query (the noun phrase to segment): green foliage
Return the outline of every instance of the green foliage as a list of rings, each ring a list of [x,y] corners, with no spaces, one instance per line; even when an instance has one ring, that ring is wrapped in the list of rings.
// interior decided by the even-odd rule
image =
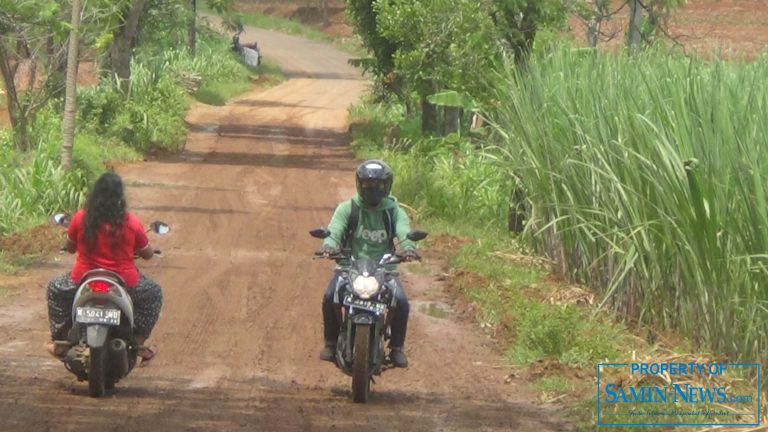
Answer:
[[[566,23],[567,17],[566,4],[560,0],[492,0],[493,6],[492,16],[495,24],[502,34],[507,46],[514,54],[518,63],[523,63],[532,49],[538,30],[549,28],[560,28]]]
[[[239,63],[223,39],[211,40],[204,37],[200,45],[201,59],[193,58],[182,50],[167,53],[161,57],[149,57],[139,56],[134,64],[133,81],[129,93],[123,94],[107,83],[94,87],[80,88],[79,95],[78,129],[74,149],[74,171],[65,174],[58,168],[61,137],[61,100],[52,102],[38,115],[30,134],[30,141],[34,143],[33,152],[21,152],[12,147],[12,133],[0,129],[0,235],[34,226],[56,211],[73,210],[82,203],[88,183],[105,169],[105,161],[137,160],[142,151],[154,147],[177,149],[183,144],[186,131],[183,119],[189,100],[178,81],[181,72],[201,75],[204,83],[229,82],[238,84],[242,90],[248,85],[249,70]]]
[[[249,87],[249,71],[231,52],[224,38],[202,31],[195,57],[184,48],[166,50],[155,56],[152,50],[140,50],[133,66],[130,90],[127,96],[107,82],[97,87],[82,89],[79,96],[79,122],[87,129],[106,137],[118,139],[141,151],[153,148],[176,150],[183,146],[186,130],[183,120],[188,100],[179,82],[184,75],[197,75],[201,77],[203,95],[213,94],[218,103],[223,103],[220,99],[245,90]]]
[[[408,0],[374,3],[377,14],[377,30],[383,37],[396,42],[397,48],[394,54],[395,71],[404,81],[421,95],[429,95],[441,89],[449,89],[465,93],[482,100],[485,93],[485,82],[482,78],[484,72],[490,69],[500,54],[499,46],[496,42],[498,35],[489,15],[486,3],[473,0],[432,0],[424,2]]]
[[[533,384],[533,388],[538,391],[546,393],[559,393],[568,391],[571,387],[569,380],[565,377],[561,376],[549,376],[551,377],[546,377],[536,380]]]
[[[619,359],[623,350],[621,338],[621,329],[604,316],[593,317],[590,310],[576,305],[559,305],[541,302],[540,298],[547,298],[552,287],[541,282],[544,271],[511,264],[494,253],[520,253],[520,249],[510,237],[497,228],[475,234],[478,241],[463,248],[456,257],[450,260],[450,264],[487,278],[488,283],[482,286],[472,279],[473,283],[462,287],[470,300],[478,306],[480,323],[487,327],[496,328],[502,327],[513,337],[506,356],[515,364],[525,364],[546,358],[553,358],[565,364],[591,368],[598,362]]]
[[[606,303],[620,311],[638,316],[642,322],[680,330],[705,347],[745,361],[764,360],[768,322],[766,303],[768,239],[762,227],[768,226],[765,186],[768,171],[756,156],[765,153],[768,136],[760,121],[768,115],[768,94],[759,84],[768,73],[766,59],[750,64],[699,61],[653,50],[634,56],[591,53],[563,49],[532,60],[524,77],[511,71],[498,91],[499,99],[506,100],[495,119],[506,156],[506,169],[518,172],[528,194],[532,217],[524,239],[543,253],[564,257],[567,273],[603,292]]]
[[[506,217],[507,206],[506,193],[511,187],[510,178],[496,163],[495,158],[482,152],[476,151],[467,139],[453,135],[446,140],[437,138],[423,138],[416,135],[402,136],[391,150],[381,150],[380,145],[383,141],[388,122],[382,119],[395,119],[402,115],[402,108],[393,108],[390,104],[373,106],[367,113],[361,108],[353,110],[353,120],[370,117],[380,119],[368,122],[366,127],[357,129],[354,135],[355,147],[365,156],[385,158],[397,174],[394,189],[398,197],[416,207],[426,216],[436,214],[447,220],[461,220],[497,226],[501,226]],[[412,126],[411,131],[419,129]],[[400,152],[407,149],[407,154]]]
[[[557,306],[528,300],[522,300],[516,305],[515,314],[520,317],[516,324],[517,339],[508,354],[514,362],[524,364],[548,357],[557,358],[561,363],[575,365],[587,368],[592,367],[597,363],[609,359],[614,360],[620,358],[619,334],[611,323],[591,320],[587,311],[574,305]]]
[[[307,27],[296,21],[255,13],[237,13],[236,19],[239,23],[265,29],[271,29],[280,31],[286,33],[300,35],[308,39],[332,42],[333,38],[319,31]]]
[[[370,69],[376,77],[382,78],[386,76],[394,70],[394,55],[398,48],[398,44],[379,32],[377,18],[378,13],[375,8],[376,0],[349,0],[346,10],[362,41],[364,47],[368,49],[373,55],[375,61]]]
[[[81,107],[78,114],[83,127],[103,136],[118,139],[142,151],[156,147],[170,149],[178,149],[183,143],[186,134],[183,117],[187,103],[184,92],[170,76],[146,67],[139,63],[134,65],[132,76],[131,92],[128,98],[109,84],[83,90],[79,96]]]
[[[39,223],[55,210],[75,208],[84,199],[84,189],[86,180],[79,170],[68,173],[62,172],[58,165],[58,160],[51,159],[42,153],[23,165],[14,167],[8,166],[0,167],[0,235],[31,227]]]
[[[139,36],[140,44],[138,48],[148,56],[161,55],[169,50],[177,50],[187,46],[189,33],[188,28],[188,22],[192,16],[192,12],[189,6],[189,1],[147,0],[141,20]]]

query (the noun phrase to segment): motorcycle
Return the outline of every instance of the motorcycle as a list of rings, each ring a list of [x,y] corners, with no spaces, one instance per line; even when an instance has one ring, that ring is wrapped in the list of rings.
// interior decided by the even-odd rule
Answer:
[[[63,361],[66,369],[75,375],[79,381],[87,381],[90,397],[103,397],[107,390],[112,390],[117,382],[128,375],[137,364],[139,348],[134,333],[134,308],[122,277],[116,273],[105,269],[95,269],[85,273],[78,285],[72,308],[72,327],[69,331],[67,339],[54,341],[54,345],[70,347]],[[161,236],[170,232],[170,226],[160,220],[150,223],[148,231],[152,231]],[[55,223],[66,227],[70,221],[70,216],[66,214],[56,214],[53,218]],[[161,255],[160,250],[155,250],[155,255]]]
[[[241,44],[240,40],[240,36],[243,30],[240,30],[232,36],[232,42],[231,44],[232,50],[239,54],[245,63],[250,66],[257,67],[260,65],[262,56],[257,43],[255,42],[248,44]]]
[[[396,302],[394,277],[399,273],[387,269],[387,265],[393,265],[405,261],[405,256],[398,254],[386,254],[378,261],[367,259],[355,259],[347,249],[327,257],[337,262],[336,270],[341,276],[335,290],[333,299],[336,309],[340,330],[336,348],[336,366],[343,372],[352,377],[352,395],[355,403],[367,403],[374,376],[379,376],[386,370],[393,367],[385,351],[385,346],[391,335],[391,323]],[[407,239],[414,241],[422,240],[427,237],[427,232],[414,230],[407,234]],[[311,236],[322,239],[330,236],[330,231],[324,228],[318,228],[309,232]],[[319,258],[323,257],[322,253],[316,251],[315,256]]]

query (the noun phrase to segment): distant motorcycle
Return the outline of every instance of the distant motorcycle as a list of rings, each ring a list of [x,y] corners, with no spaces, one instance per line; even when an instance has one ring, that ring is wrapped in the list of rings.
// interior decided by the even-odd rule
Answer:
[[[245,44],[240,44],[240,36],[244,30],[240,30],[232,36],[232,50],[239,54],[245,63],[256,68],[260,65],[262,56],[257,43]]]
[[[88,381],[89,395],[93,397],[101,397],[132,370],[137,363],[139,346],[137,345],[134,333],[134,313],[133,304],[121,276],[111,271],[103,269],[94,269],[85,274],[79,284],[73,301],[72,314],[73,325],[68,334],[67,340],[53,341],[57,345],[62,345],[70,347],[63,361],[66,368],[77,377],[78,381]],[[160,220],[149,224],[149,230],[161,235],[169,233],[171,228]],[[66,214],[56,214],[53,221],[62,226],[68,226],[71,217]],[[155,255],[160,255],[160,250],[155,250]]]
[[[352,392],[353,400],[358,403],[367,401],[374,375],[379,376],[384,370],[393,367],[385,353],[385,342],[390,339],[391,331],[390,327],[396,300],[394,294],[393,277],[398,273],[386,269],[386,265],[397,264],[405,260],[401,254],[386,254],[378,262],[368,259],[355,259],[347,250],[329,257],[337,262],[336,271],[342,274],[334,294],[334,302],[337,306],[338,320],[341,327],[337,343],[336,366],[346,374],[352,376]],[[411,231],[407,236],[408,240],[417,241],[425,239],[428,233],[421,231]],[[322,239],[329,236],[330,232],[324,228],[319,228],[309,232],[313,237]],[[317,257],[323,256],[318,252]]]

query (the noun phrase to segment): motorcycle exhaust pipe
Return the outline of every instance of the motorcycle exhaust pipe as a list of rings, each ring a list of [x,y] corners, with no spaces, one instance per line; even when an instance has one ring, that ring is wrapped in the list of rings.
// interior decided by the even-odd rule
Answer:
[[[112,375],[117,379],[124,377],[129,372],[129,365],[127,349],[127,345],[125,341],[121,339],[112,339],[109,346],[109,355]]]

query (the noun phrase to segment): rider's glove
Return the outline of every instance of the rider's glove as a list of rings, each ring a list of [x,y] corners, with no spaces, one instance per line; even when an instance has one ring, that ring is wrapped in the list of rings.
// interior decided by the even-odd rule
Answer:
[[[317,251],[317,255],[321,255],[327,258],[327,257],[339,254],[339,250],[331,245],[323,244],[319,250]]]
[[[421,259],[421,258],[417,252],[413,249],[406,249],[403,253],[405,260],[406,261],[410,262],[411,261],[416,261]]]

